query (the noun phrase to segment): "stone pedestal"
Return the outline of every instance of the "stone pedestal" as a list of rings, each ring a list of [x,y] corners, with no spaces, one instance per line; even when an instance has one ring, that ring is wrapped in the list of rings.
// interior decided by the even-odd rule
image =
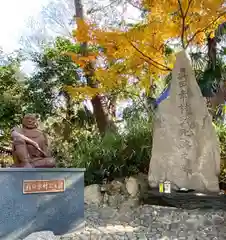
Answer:
[[[8,168],[4,169],[0,169],[0,235],[0,240],[19,240],[24,238],[33,232],[44,231],[51,231],[56,235],[61,235],[75,231],[77,229],[84,227],[84,173],[85,169],[41,169],[33,169]]]

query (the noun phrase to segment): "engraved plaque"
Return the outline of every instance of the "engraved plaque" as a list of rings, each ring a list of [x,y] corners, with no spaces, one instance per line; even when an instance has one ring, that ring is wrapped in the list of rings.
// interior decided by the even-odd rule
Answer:
[[[59,180],[24,180],[23,183],[23,192],[24,194],[41,193],[49,193],[64,192],[65,190],[65,180],[61,180],[63,179]]]

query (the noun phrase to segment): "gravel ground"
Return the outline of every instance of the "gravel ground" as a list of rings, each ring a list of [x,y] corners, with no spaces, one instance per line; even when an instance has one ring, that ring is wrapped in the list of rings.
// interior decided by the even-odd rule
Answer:
[[[68,236],[61,237],[61,240],[75,240],[79,239],[84,240],[90,239],[91,240],[106,240],[115,239],[120,240],[133,239],[146,240],[144,239],[157,240],[187,240],[185,239],[192,240],[226,240],[226,227],[225,223],[226,213],[225,211],[203,210],[186,210],[167,207],[144,205],[140,206],[135,209],[131,210],[131,208],[123,207],[120,209],[109,207],[99,207],[94,205],[90,205],[86,207],[86,227],[85,231]]]

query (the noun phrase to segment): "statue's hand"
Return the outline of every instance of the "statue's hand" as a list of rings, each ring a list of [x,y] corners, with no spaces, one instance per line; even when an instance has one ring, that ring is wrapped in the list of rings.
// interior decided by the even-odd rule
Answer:
[[[34,142],[33,145],[38,151],[42,153],[44,157],[47,157],[47,154],[39,147],[38,143]]]
[[[35,142],[32,143],[32,144],[36,149],[40,149],[39,144]]]

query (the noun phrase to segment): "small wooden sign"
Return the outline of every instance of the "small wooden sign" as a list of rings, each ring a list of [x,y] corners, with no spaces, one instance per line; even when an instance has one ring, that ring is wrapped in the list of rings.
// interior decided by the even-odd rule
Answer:
[[[24,194],[41,193],[49,193],[64,192],[65,190],[65,180],[24,180],[23,183],[23,192]]]

